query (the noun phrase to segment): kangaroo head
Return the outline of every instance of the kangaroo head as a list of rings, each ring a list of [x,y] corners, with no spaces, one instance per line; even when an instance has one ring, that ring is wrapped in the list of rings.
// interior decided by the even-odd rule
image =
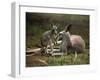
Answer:
[[[57,25],[52,25],[52,29],[50,30],[52,30],[52,34],[53,34],[57,35],[57,31],[58,27]]]
[[[72,24],[68,24],[70,25],[67,25],[63,31],[59,32],[58,37],[59,40],[67,38],[65,39],[68,39],[70,38],[70,33],[69,32],[71,28]]]

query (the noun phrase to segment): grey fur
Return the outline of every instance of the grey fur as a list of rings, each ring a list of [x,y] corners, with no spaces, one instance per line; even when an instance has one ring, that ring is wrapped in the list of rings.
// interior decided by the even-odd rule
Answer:
[[[42,49],[46,52],[44,53],[48,53],[48,45],[50,45],[51,53],[53,53],[53,47],[52,43],[56,44],[55,43],[55,41],[57,33],[57,26],[53,25],[52,29],[48,31],[45,32],[42,37],[41,40]]]
[[[72,52],[76,53],[74,52],[81,53],[84,51],[85,47],[85,42],[81,36],[77,35],[70,35],[70,34],[69,30],[65,30],[68,28],[65,28],[64,30],[59,33],[59,38],[62,38],[62,41],[60,45],[60,51],[64,53]],[[67,27],[69,27],[68,25]],[[70,27],[71,27],[71,26],[70,25]]]

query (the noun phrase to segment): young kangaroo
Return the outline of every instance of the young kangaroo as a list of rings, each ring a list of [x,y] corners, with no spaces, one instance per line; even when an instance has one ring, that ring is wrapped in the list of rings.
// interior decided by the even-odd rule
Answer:
[[[50,46],[51,52],[49,53],[53,53],[53,44],[57,43],[56,42],[57,28],[57,26],[55,25],[53,25],[52,29],[45,32],[44,33],[41,39],[41,42],[42,48],[46,54],[47,52],[48,54],[48,46]]]

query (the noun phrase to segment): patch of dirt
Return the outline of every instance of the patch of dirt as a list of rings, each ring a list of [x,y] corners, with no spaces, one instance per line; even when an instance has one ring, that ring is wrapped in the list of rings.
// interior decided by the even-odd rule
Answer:
[[[43,59],[41,59],[41,56],[35,56],[31,55],[33,56],[26,56],[26,67],[31,67],[35,66],[33,67],[38,66],[47,66],[49,64]]]

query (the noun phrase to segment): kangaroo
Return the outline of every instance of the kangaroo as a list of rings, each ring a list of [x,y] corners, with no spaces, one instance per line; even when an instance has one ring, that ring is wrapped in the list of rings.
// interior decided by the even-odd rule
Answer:
[[[53,44],[56,44],[56,40],[57,30],[57,26],[55,25],[53,25],[52,29],[45,32],[44,33],[41,39],[41,42],[42,48],[46,54],[47,52],[48,54],[48,45],[50,45],[51,52],[49,53],[53,53]]]
[[[84,52],[85,48],[85,42],[81,36],[77,35],[72,35],[71,36],[70,31],[72,24],[69,24],[71,25],[66,26],[64,30],[60,32],[59,33],[59,38],[62,38],[62,41],[60,45],[60,51],[67,54],[69,52],[71,52],[75,53],[75,57],[74,60],[74,62],[77,57],[77,53],[80,53]]]

